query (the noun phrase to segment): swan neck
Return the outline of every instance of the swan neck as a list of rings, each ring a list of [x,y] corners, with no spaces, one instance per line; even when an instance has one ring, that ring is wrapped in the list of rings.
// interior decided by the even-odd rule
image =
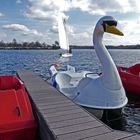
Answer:
[[[110,88],[113,89],[119,89],[123,86],[122,85],[119,74],[118,73],[116,66],[113,60],[108,51],[102,42],[103,38],[103,33],[98,33],[94,32],[93,41],[95,50],[100,61],[102,66],[102,74],[101,79],[103,83],[104,86],[110,89]]]

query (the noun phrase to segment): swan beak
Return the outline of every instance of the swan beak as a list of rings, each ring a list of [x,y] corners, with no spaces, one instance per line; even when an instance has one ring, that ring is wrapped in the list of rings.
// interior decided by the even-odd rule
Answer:
[[[120,30],[115,27],[117,26],[112,26],[106,25],[106,32],[118,35],[123,36],[124,35]]]

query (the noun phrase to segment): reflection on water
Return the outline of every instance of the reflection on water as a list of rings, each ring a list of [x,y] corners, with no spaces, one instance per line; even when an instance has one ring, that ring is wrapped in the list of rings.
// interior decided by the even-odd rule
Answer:
[[[69,63],[71,58],[72,57],[61,57],[58,59],[58,63],[62,64],[61,63],[63,64],[64,63]]]
[[[13,74],[15,75],[17,70],[21,70],[25,69],[28,70],[28,69],[33,71],[39,75],[46,81],[49,77],[49,67],[53,64],[57,63],[61,63],[61,69],[65,69],[66,65],[69,64],[76,67],[76,70],[80,71],[83,70],[87,70],[95,72],[101,72],[101,66],[97,57],[94,51],[95,50],[73,50],[73,57],[68,60],[60,60],[59,57],[59,50],[49,50],[51,51],[43,50],[9,50],[11,51],[5,50],[1,50],[0,53],[0,74],[3,75]],[[129,95],[129,102],[125,108],[123,110],[124,114],[123,116],[126,121],[121,128],[123,130],[139,133],[140,134],[140,104],[140,97],[135,98]],[[134,64],[139,63],[140,63],[140,50],[110,50],[110,52],[116,64],[121,66],[128,67]]]

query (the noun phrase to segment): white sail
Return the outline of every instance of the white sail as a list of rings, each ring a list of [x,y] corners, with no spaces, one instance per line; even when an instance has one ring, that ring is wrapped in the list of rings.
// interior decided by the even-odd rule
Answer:
[[[62,14],[59,14],[58,19],[58,26],[59,40],[59,44],[61,49],[66,50],[67,50],[68,53],[69,50],[69,45],[67,36],[67,32],[65,24],[65,20],[62,16]]]

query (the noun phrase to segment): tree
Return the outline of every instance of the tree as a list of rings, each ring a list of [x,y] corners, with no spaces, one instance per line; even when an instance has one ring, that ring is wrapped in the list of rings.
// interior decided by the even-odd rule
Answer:
[[[59,43],[58,41],[55,41],[55,44],[51,45],[53,46],[53,49],[59,49],[60,48]]]
[[[57,41],[55,41],[55,45],[58,46],[59,46],[59,42]]]
[[[47,48],[47,44],[44,42],[42,45],[43,48]]]
[[[3,40],[1,40],[0,43],[0,48],[6,47],[5,46],[5,44]]]
[[[9,45],[12,46],[10,47],[17,48],[17,42],[15,38],[11,41],[13,42]]]
[[[24,47],[22,48],[28,48],[28,42],[23,42],[22,46]]]
[[[35,44],[36,49],[37,48],[41,48],[42,46],[40,42],[36,41]]]
[[[13,44],[17,44],[17,42],[15,38],[14,38],[12,42]]]

